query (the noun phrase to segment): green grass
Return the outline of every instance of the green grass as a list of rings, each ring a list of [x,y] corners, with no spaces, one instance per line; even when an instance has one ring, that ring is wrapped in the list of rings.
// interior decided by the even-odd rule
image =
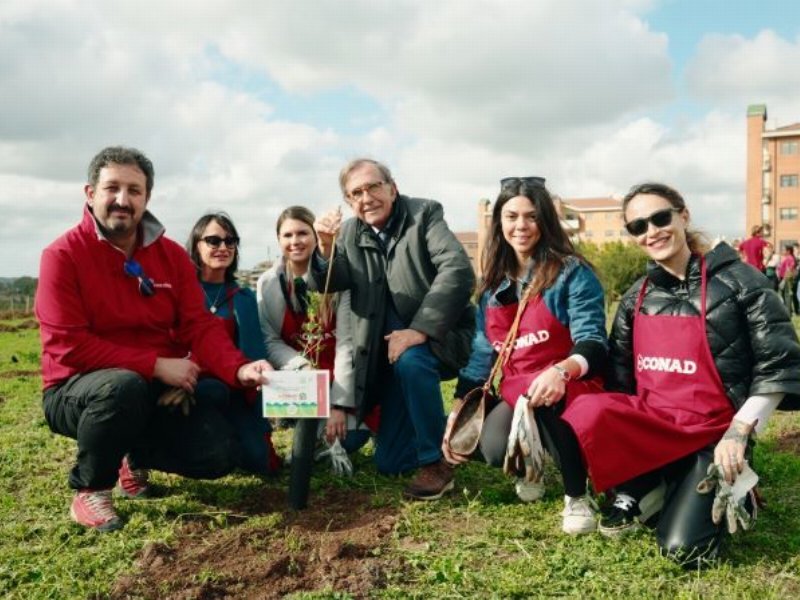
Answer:
[[[778,437],[800,430],[800,414],[778,414],[757,448],[755,464],[769,505],[753,531],[733,538],[719,567],[703,572],[686,572],[659,556],[652,533],[641,531],[620,542],[593,535],[572,538],[559,533],[563,491],[552,466],[548,467],[548,492],[542,502],[524,505],[516,500],[511,483],[498,471],[476,463],[458,470],[456,493],[437,503],[407,503],[399,499],[404,480],[377,476],[368,456],[358,457],[356,476],[342,481],[318,470],[312,483],[312,494],[323,494],[332,487],[370,492],[372,507],[393,507],[398,514],[387,552],[404,568],[388,575],[387,586],[374,594],[384,598],[508,598],[543,597],[746,598],[772,599],[800,596],[800,456],[778,450]],[[70,521],[67,513],[71,495],[65,480],[74,455],[74,441],[51,434],[41,414],[40,379],[29,372],[38,369],[39,343],[36,329],[0,333],[0,598],[103,598],[119,577],[134,570],[138,553],[148,542],[173,543],[186,521],[204,519],[209,529],[246,527],[282,536],[281,510],[248,518],[233,514],[231,508],[267,488],[286,489],[288,476],[268,481],[237,474],[209,483],[156,473],[153,479],[164,494],[149,501],[119,501],[116,506],[127,523],[124,531],[106,535],[84,530]],[[211,566],[197,565],[196,581],[213,582],[223,576]],[[311,590],[300,597],[348,597],[329,590]]]

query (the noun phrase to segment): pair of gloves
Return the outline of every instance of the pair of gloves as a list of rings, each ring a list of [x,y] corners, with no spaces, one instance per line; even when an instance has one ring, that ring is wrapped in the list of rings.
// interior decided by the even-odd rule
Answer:
[[[505,474],[516,477],[527,483],[537,483],[542,481],[544,474],[544,449],[537,425],[534,418],[533,409],[528,408],[526,396],[520,396],[517,401],[514,412],[505,456],[503,469]]]
[[[759,478],[746,461],[743,470],[738,475],[733,484],[727,483],[721,466],[713,463],[709,465],[706,476],[697,486],[698,493],[708,494],[715,490],[715,496],[712,506],[712,519],[715,524],[721,523],[724,519],[729,533],[734,534],[740,529],[745,531],[752,527],[757,516],[757,504],[754,490]],[[749,514],[744,505],[748,495],[752,499],[753,515]]]
[[[353,465],[346,451],[341,444],[337,437],[331,445],[323,436],[322,440],[325,447],[315,453],[315,460],[318,461],[329,458],[331,462],[331,468],[334,474],[338,476],[352,476],[353,472]]]

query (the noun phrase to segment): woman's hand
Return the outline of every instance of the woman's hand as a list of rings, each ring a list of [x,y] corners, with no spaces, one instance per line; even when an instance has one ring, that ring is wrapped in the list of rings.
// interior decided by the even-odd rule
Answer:
[[[329,444],[331,444],[337,439],[344,440],[346,436],[346,411],[336,407],[331,407],[330,415],[327,421],[325,431],[326,439]]]
[[[468,462],[470,458],[453,453],[450,447],[449,442],[457,413],[463,403],[463,399],[455,398],[453,408],[447,419],[446,427],[441,447],[445,460],[449,463],[453,465],[463,464]]]
[[[730,426],[714,449],[714,463],[721,467],[727,482],[731,485],[743,470],[745,461],[745,453],[749,437],[754,425],[733,419]]]
[[[549,367],[540,373],[531,383],[525,396],[528,398],[528,406],[534,408],[545,406],[551,406],[559,402],[564,395],[566,390],[566,383],[563,378],[561,373],[553,367]]]

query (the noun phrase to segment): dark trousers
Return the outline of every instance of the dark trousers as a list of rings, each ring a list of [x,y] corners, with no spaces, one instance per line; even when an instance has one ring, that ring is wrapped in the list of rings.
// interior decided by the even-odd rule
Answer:
[[[208,403],[222,415],[235,431],[241,447],[241,455],[240,468],[259,475],[274,474],[274,466],[271,454],[271,427],[269,421],[263,417],[261,404],[258,398],[248,402],[243,391],[230,389],[224,382],[214,378],[203,378],[198,383],[195,393],[198,403]]]
[[[587,472],[583,462],[577,438],[570,426],[560,418],[564,403],[560,402],[553,406],[535,408],[534,413],[545,446],[553,457],[561,472],[566,495],[576,497],[584,495],[587,491]],[[508,438],[510,434],[513,410],[507,402],[500,402],[487,416],[480,440],[480,450],[488,464],[495,466],[502,466],[506,452]]]
[[[639,500],[663,479],[667,485],[664,505],[656,527],[657,541],[662,554],[689,568],[701,566],[717,558],[724,529],[723,524],[715,525],[710,517],[715,493],[699,494],[696,490],[697,484],[706,476],[708,467],[713,461],[713,445],[663,467],[645,474],[617,487],[617,491],[627,493]]]
[[[159,381],[150,383],[134,372],[121,369],[108,369],[74,376],[61,385],[45,390],[43,401],[45,417],[52,431],[77,440],[78,447],[76,463],[70,472],[69,483],[73,489],[109,489],[115,484],[122,459],[127,453],[132,469],[156,469],[193,478],[211,479],[221,477],[235,468],[240,460],[240,447],[233,428],[211,404],[200,400],[187,417],[178,409],[156,406],[157,398],[165,388]]]

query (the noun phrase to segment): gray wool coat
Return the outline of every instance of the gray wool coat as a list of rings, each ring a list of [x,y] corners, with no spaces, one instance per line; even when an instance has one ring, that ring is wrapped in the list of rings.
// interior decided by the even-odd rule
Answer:
[[[375,386],[386,361],[383,331],[389,293],[400,317],[410,328],[427,334],[432,351],[442,364],[442,378],[453,378],[468,359],[475,326],[475,312],[471,300],[475,279],[469,257],[444,220],[442,206],[438,202],[398,195],[393,208],[391,235],[386,252],[373,229],[355,217],[344,222],[337,240],[331,268],[330,291],[351,290],[355,402],[361,418],[379,399]],[[312,264],[312,274],[320,289],[324,288],[328,262],[316,256]]]

